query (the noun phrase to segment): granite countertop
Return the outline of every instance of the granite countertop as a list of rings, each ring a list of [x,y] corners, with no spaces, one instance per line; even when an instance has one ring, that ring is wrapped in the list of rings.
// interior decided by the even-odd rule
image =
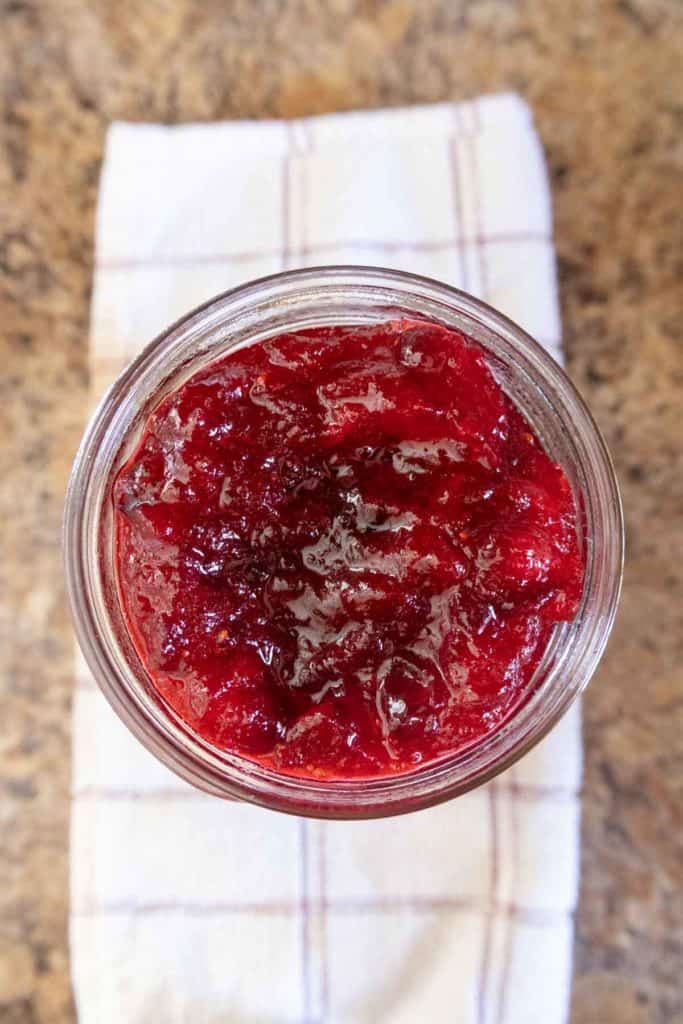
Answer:
[[[572,1024],[662,1024],[683,1019],[680,973],[683,960],[683,699],[681,390],[683,385],[680,192],[683,7],[678,0],[519,0],[301,0],[200,4],[192,0],[98,3],[81,0],[0,0],[0,81],[5,102],[0,129],[0,335],[2,347],[0,446],[0,646],[3,725],[0,746],[0,1022],[62,1024],[73,1020],[67,954],[67,854],[72,644],[58,545],[63,491],[86,411],[86,356],[94,207],[106,125],[112,118],[167,121],[297,115],[340,109],[432,101],[503,89],[516,89],[530,101],[547,153],[553,182],[562,307],[570,372],[588,399],[613,451],[624,494],[629,542],[623,601],[608,652],[586,698],[582,890],[576,940]]]

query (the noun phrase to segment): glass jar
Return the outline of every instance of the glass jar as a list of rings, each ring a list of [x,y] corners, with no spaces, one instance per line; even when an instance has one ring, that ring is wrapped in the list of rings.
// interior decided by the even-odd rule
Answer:
[[[120,718],[151,752],[185,780],[216,796],[242,799],[275,809],[319,817],[364,818],[407,812],[451,798],[487,781],[521,757],[548,732],[588,683],[604,650],[618,603],[623,559],[623,522],[618,488],[608,452],[588,409],[566,375],[538,343],[504,316],[469,295],[429,279],[382,269],[342,266],[288,272],[249,283],[220,296],[187,315],[154,340],[116,380],[93,415],[76,457],[66,500],[64,535],[67,584],[78,639],[94,678]],[[239,347],[288,331],[332,324],[374,324],[401,317],[429,319],[460,330],[477,340],[486,351],[493,374],[533,427],[551,457],[562,466],[573,489],[579,515],[579,539],[586,558],[585,585],[575,620],[557,626],[530,685],[531,697],[506,723],[473,747],[404,774],[376,779],[323,782],[284,775],[209,745],[161,701],[128,635],[118,597],[114,560],[112,487],[118,471],[136,446],[148,416],[160,400],[206,364]]]

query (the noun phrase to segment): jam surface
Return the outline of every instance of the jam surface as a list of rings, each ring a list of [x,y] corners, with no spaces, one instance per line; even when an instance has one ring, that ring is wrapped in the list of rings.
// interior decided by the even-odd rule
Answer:
[[[582,589],[584,562],[577,542],[576,509],[568,481],[490,373],[479,345],[455,331],[420,321],[400,320],[373,327],[331,327],[286,334],[235,352],[203,369],[161,402],[146,424],[138,447],[115,483],[116,560],[121,598],[130,634],[158,693],[190,727],[212,744],[285,773],[324,779],[380,776],[405,771],[482,740],[519,707],[556,623],[574,617]]]

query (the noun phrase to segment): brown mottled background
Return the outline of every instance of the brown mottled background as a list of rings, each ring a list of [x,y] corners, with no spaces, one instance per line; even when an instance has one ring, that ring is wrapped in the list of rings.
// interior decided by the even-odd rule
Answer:
[[[61,507],[68,470],[83,425],[86,397],[86,357],[94,208],[105,129],[112,118],[166,121],[288,115],[459,98],[502,88],[518,90],[530,101],[547,152],[553,185],[564,326],[571,373],[592,406],[611,446],[623,488],[629,539],[624,595],[613,639],[584,704],[586,753],[582,889],[577,932],[572,1024],[662,1024],[683,1020],[683,706],[681,598],[683,543],[681,288],[683,157],[683,2],[677,0],[93,0],[0,0],[0,190],[0,661],[0,1023],[5,1024],[72,1022],[67,949],[67,853],[72,643],[64,597],[59,546]]]

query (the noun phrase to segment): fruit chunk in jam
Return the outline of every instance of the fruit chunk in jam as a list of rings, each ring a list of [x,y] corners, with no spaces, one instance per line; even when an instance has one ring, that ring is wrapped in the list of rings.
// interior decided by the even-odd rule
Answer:
[[[157,692],[196,732],[215,745],[283,772],[318,778],[370,777],[406,771],[483,739],[519,707],[555,624],[574,616],[582,589],[584,565],[577,541],[576,510],[568,481],[491,375],[480,346],[458,332],[428,323],[401,320],[370,327],[330,327],[282,335],[228,355],[199,372],[158,405],[115,485],[116,557],[121,598],[129,631]]]

